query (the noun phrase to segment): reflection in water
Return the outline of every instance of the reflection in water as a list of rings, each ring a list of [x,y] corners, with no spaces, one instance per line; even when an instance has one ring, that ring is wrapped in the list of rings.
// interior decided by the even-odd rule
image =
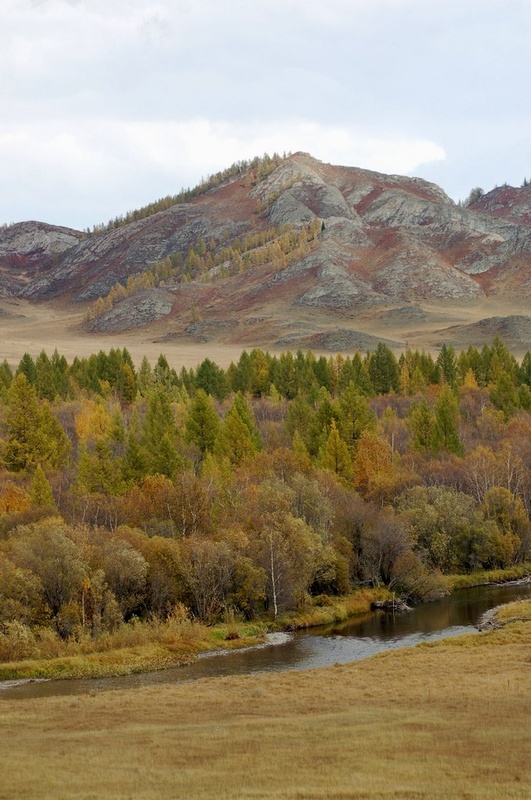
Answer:
[[[418,606],[412,612],[394,615],[375,612],[342,624],[318,628],[309,633],[287,634],[271,634],[265,646],[222,653],[207,653],[190,665],[151,673],[113,678],[45,681],[39,682],[6,683],[1,686],[0,697],[19,698],[80,694],[103,690],[137,688],[150,685],[192,681],[206,677],[220,677],[229,675],[309,669],[360,660],[382,651],[415,645],[420,642],[446,638],[475,630],[475,626],[484,613],[495,606],[531,595],[531,583],[500,586],[489,586],[460,591],[448,598]]]

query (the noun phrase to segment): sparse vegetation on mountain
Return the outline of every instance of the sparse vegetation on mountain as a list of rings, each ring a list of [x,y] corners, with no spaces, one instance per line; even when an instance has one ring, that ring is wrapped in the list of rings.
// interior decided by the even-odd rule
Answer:
[[[337,351],[375,349],[380,340],[393,348],[408,346],[439,348],[443,341],[463,349],[470,341],[477,345],[499,333],[521,356],[531,344],[531,322],[528,311],[531,198],[528,187],[501,186],[481,196],[468,208],[454,204],[439,187],[422,180],[321,163],[305,153],[266,160],[259,166],[236,165],[233,177],[213,181],[216,185],[190,200],[147,215],[91,235],[39,223],[20,223],[0,232],[0,292],[6,297],[23,297],[32,302],[55,300],[73,312],[77,303],[93,304],[87,329],[92,333],[118,333],[142,327],[159,340],[167,335],[174,341],[211,342],[266,347]],[[276,248],[276,236],[265,246],[258,242],[271,229],[295,236],[311,225],[320,225],[319,236],[299,249],[293,243]]]
[[[91,305],[87,313],[88,322],[98,319],[104,313],[128,297],[132,297],[143,289],[182,282],[211,282],[218,281],[260,265],[269,264],[273,274],[308,254],[316,242],[321,230],[321,223],[317,219],[300,229],[290,229],[287,225],[280,228],[269,228],[259,233],[234,240],[229,246],[212,238],[207,245],[202,238],[195,245],[190,247],[185,257],[178,251],[142,273],[129,277],[125,286],[120,283],[115,284],[107,295]]]
[[[267,154],[248,160],[242,160],[235,162],[230,166],[209,176],[193,188],[184,189],[175,195],[169,195],[141,208],[116,217],[105,224],[95,225],[92,230],[92,234],[98,234],[116,229],[124,225],[141,220],[170,208],[175,205],[188,202],[227,182],[249,173],[253,173],[254,179],[259,182],[269,175],[278,164],[288,156],[275,153],[271,156]]]
[[[470,206],[477,202],[485,193],[481,187],[474,187],[470,192],[463,204],[465,208]]]

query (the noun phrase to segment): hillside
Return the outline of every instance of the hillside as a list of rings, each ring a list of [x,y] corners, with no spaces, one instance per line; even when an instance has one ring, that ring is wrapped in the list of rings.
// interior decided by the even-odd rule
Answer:
[[[25,299],[33,304],[52,304],[82,319],[91,308],[86,333],[127,336],[140,331],[147,341],[203,343],[280,348],[308,347],[334,351],[371,348],[381,338],[393,346],[435,347],[442,341],[463,341],[465,327],[484,321],[476,331],[502,332],[509,325],[516,352],[531,347],[529,307],[531,292],[531,188],[497,188],[466,209],[456,205],[438,186],[423,180],[325,164],[302,152],[286,158],[264,179],[253,168],[189,201],[95,235],[34,222],[17,223],[0,232],[0,297]],[[140,279],[134,288],[130,279],[171,261],[172,269],[156,281]],[[125,288],[129,278],[131,288],[95,310],[94,302],[120,283]],[[293,242],[287,246],[280,236],[291,235]]]

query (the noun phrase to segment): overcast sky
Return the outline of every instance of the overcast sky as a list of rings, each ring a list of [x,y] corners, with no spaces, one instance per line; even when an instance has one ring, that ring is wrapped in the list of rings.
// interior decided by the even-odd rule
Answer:
[[[238,160],[265,153],[305,150],[323,161],[421,177],[438,183],[454,200],[463,199],[475,185],[487,190],[505,182],[518,186],[531,175],[531,0],[0,0],[2,43],[0,50],[0,224],[32,219],[84,229],[189,186]]]

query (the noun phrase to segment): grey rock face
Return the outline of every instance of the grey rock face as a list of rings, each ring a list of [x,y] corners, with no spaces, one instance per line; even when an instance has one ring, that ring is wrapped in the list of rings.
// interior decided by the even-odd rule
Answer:
[[[191,201],[95,236],[31,221],[0,230],[0,295],[25,297],[35,301],[60,298],[74,302],[92,301],[107,294],[118,281],[125,285],[129,276],[138,274],[177,251],[185,256],[190,246],[202,239],[231,244],[235,239],[279,225],[301,230],[317,219],[322,227],[317,239],[309,243],[307,254],[294,263],[280,260],[226,279],[220,266],[211,268],[202,284],[171,284],[164,289],[144,290],[101,316],[91,329],[115,331],[146,324],[167,316],[192,321],[191,311],[199,304],[203,318],[200,328],[189,330],[187,335],[210,337],[212,331],[223,331],[223,321],[234,321],[251,313],[260,317],[262,303],[269,304],[268,313],[275,315],[279,303],[283,314],[308,309],[344,317],[360,310],[436,300],[471,300],[491,295],[531,297],[531,188],[494,190],[468,209],[457,206],[440,187],[425,180],[321,163],[307,154],[298,153],[286,159],[262,181],[252,174],[233,179]]]
[[[82,233],[67,228],[57,227],[37,222],[25,222],[15,224],[0,230],[0,260],[24,256],[38,260],[47,255],[51,256],[63,254],[78,244],[83,237]]]
[[[134,327],[145,325],[167,316],[172,311],[173,298],[170,292],[159,289],[144,290],[131,297],[127,298],[115,307],[110,309],[89,323],[90,332],[107,333],[118,333],[131,328],[131,319],[135,321]]]

